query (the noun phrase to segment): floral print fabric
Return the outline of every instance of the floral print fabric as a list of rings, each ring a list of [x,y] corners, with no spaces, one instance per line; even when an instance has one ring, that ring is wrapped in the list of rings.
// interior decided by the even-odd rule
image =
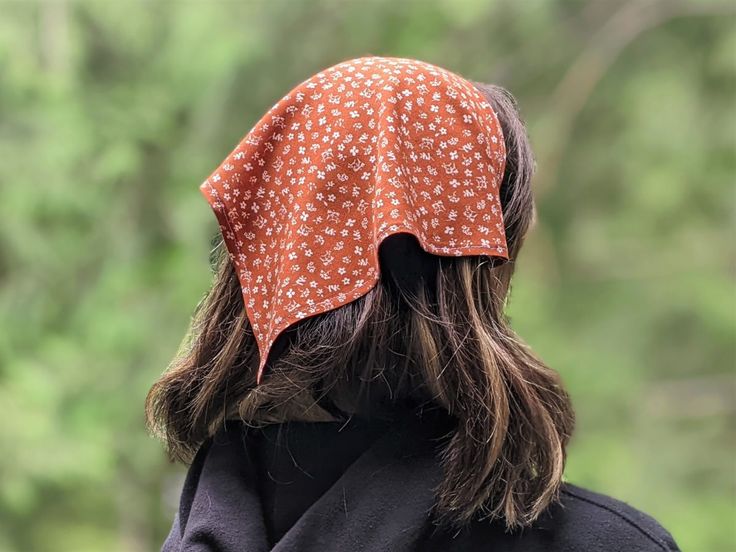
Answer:
[[[412,233],[426,252],[446,256],[485,255],[508,259],[499,193],[507,156],[498,118],[481,92],[470,82],[447,70],[417,60],[370,56],[338,63],[301,83],[271,108],[200,187],[217,218],[230,256],[238,274],[247,315],[259,347],[260,361],[256,382],[260,383],[269,352],[279,333],[297,321],[345,305],[370,291],[379,281],[378,247],[384,238],[395,233]]]

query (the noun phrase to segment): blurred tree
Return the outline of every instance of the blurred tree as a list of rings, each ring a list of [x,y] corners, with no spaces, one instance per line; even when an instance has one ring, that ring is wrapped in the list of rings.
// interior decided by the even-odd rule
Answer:
[[[579,430],[570,454],[569,479],[625,500],[659,518],[686,550],[714,552],[735,549],[734,380],[736,313],[733,236],[734,222],[736,37],[733,4],[712,2],[567,0],[511,2],[475,0],[393,1],[111,2],[2,2],[0,16],[0,381],[0,551],[148,551],[160,546],[173,516],[183,468],[171,466],[143,426],[142,405],[147,389],[173,356],[197,301],[209,285],[208,246],[217,226],[197,187],[264,111],[295,84],[332,63],[366,54],[417,57],[473,78],[505,85],[517,96],[538,154],[539,223],[522,254],[510,312],[517,330],[567,380],[579,411]]]

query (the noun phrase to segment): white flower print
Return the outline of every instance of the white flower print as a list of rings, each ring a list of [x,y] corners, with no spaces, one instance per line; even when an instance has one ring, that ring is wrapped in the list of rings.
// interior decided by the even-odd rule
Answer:
[[[415,60],[371,56],[342,62],[307,79],[274,105],[200,187],[216,215],[241,283],[245,308],[261,353],[258,380],[271,346],[283,330],[300,319],[336,308],[367,293],[378,281],[379,271],[374,254],[382,239],[395,232],[415,233],[426,252],[449,256],[485,254],[508,259],[499,193],[506,152],[498,118],[480,91],[464,78],[431,64]]]

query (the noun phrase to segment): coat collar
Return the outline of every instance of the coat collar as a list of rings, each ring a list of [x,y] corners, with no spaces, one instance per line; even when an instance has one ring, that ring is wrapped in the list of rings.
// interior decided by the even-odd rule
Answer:
[[[415,413],[402,418],[386,433],[377,439],[301,517],[274,547],[269,546],[258,489],[255,456],[248,448],[242,424],[228,424],[200,450],[187,476],[178,515],[171,534],[164,545],[163,552],[203,552],[209,550],[267,552],[334,552],[349,550],[359,552],[410,550],[422,534],[430,520],[435,500],[435,489],[443,477],[437,455],[439,442],[449,429],[444,418],[431,415],[429,421]]]

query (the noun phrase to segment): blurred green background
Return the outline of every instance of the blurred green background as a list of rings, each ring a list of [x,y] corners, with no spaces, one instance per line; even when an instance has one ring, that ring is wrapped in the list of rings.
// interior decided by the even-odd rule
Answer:
[[[167,462],[160,445],[146,434],[143,417],[144,394],[178,349],[193,310],[210,283],[209,247],[218,227],[197,187],[266,110],[300,80],[335,62],[367,54],[415,57],[510,89],[518,99],[536,151],[539,221],[520,259],[509,311],[515,328],[550,365],[560,371],[573,394],[580,422],[569,456],[568,479],[623,500],[655,516],[688,552],[736,551],[736,389],[735,191],[736,167],[736,6],[733,2],[658,0],[388,1],[0,1],[0,552],[132,552],[157,550],[169,530],[184,470]]]

